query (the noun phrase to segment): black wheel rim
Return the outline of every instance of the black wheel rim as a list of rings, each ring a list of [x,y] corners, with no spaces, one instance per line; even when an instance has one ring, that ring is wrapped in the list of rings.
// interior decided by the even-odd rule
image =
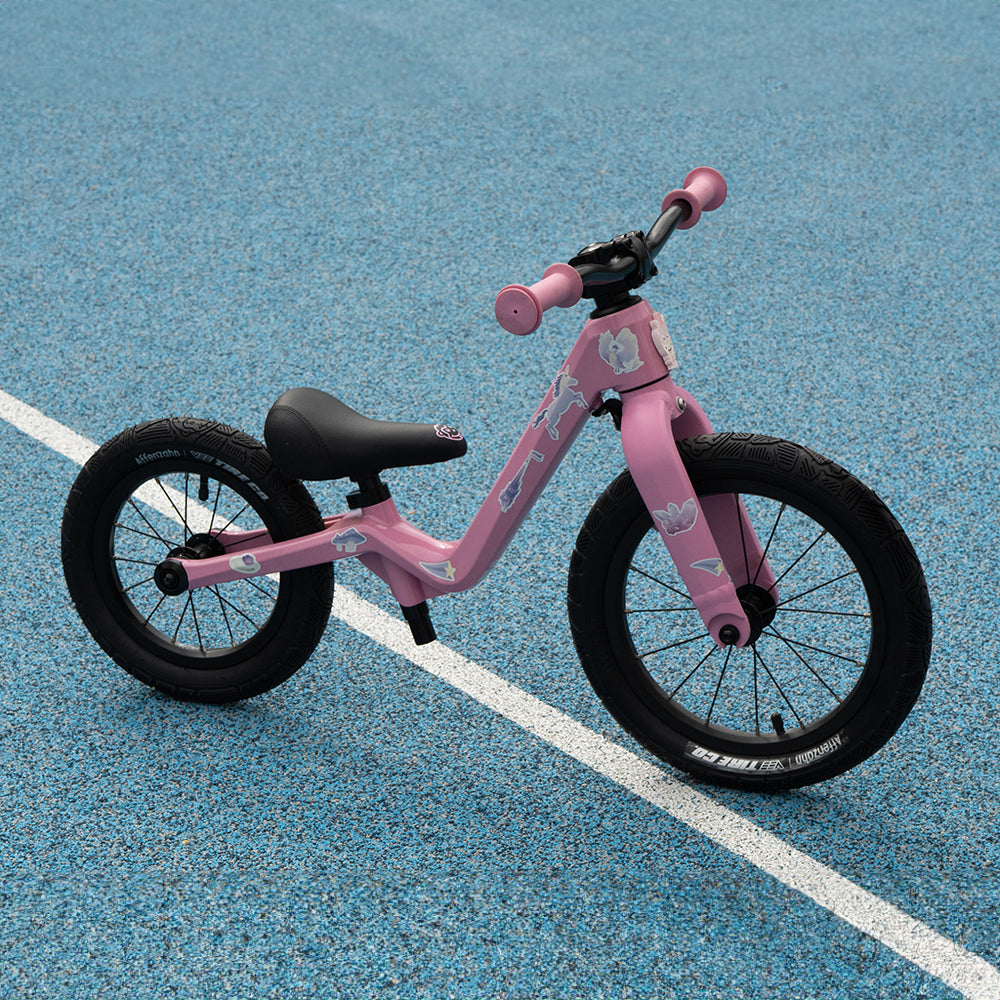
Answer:
[[[863,704],[875,682],[885,640],[881,598],[875,574],[862,548],[827,511],[770,483],[750,486],[744,482],[698,489],[699,497],[739,491],[777,580],[778,602],[761,600],[759,587],[753,585],[758,570],[748,559],[742,571],[751,583],[739,589],[749,602],[748,617],[757,619],[757,640],[743,649],[717,647],[708,634],[662,542],[644,510],[630,527],[609,574],[608,603],[615,608],[612,643],[628,657],[630,682],[647,708],[692,742],[739,756],[784,756],[834,738]]]
[[[244,661],[266,645],[278,628],[289,603],[287,573],[275,579],[259,576],[193,590],[177,597],[164,597],[153,580],[154,567],[174,549],[189,547],[208,555],[220,552],[219,535],[237,530],[250,532],[252,537],[281,539],[281,530],[270,507],[251,485],[216,467],[193,460],[175,460],[146,465],[119,483],[103,503],[94,535],[94,557],[99,589],[112,614],[129,635],[144,648],[178,665],[215,670]]]

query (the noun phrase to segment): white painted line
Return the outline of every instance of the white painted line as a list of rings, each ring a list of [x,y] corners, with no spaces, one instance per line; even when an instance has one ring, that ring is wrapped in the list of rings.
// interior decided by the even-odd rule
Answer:
[[[81,467],[97,449],[97,445],[37,410],[0,389],[0,417],[27,435],[45,444]]]
[[[996,1000],[1000,995],[1000,970],[917,920],[658,767],[599,735],[565,714],[438,642],[415,647],[406,624],[340,585],[336,589],[333,613],[348,625],[457,689],[588,767],[650,803],[810,899],[971,1000]],[[0,390],[0,418],[80,465],[97,449],[92,442]]]
[[[341,587],[335,593],[334,612],[344,622],[441,679],[580,762],[656,806],[818,904],[972,1000],[996,1000],[1000,995],[1000,970],[914,918],[656,766],[608,740],[553,707],[438,642],[415,647],[406,624]]]

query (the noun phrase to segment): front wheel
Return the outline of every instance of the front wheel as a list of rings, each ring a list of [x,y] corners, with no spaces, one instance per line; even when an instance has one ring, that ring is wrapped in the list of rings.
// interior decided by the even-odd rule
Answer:
[[[756,565],[727,566],[754,632],[749,645],[719,648],[707,633],[628,472],[622,474],[604,491],[583,525],[572,558],[569,579],[569,617],[574,640],[588,678],[606,707],[625,729],[655,755],[701,779],[744,789],[767,790],[804,786],[842,773],[880,749],[900,726],[919,694],[931,655],[931,609],[925,580],[916,554],[896,520],[878,497],[848,472],[806,448],[773,438],[743,434],[713,434],[678,442],[683,461],[717,541],[725,537],[747,549],[740,500],[774,577]]]
[[[80,617],[98,643],[118,664],[141,681],[179,699],[220,703],[258,695],[286,679],[307,660],[325,629],[333,594],[333,570],[329,564],[243,579],[166,597],[154,581],[157,568],[169,555],[196,558],[225,554],[229,536],[239,531],[239,548],[255,537],[279,541],[322,530],[323,520],[303,484],[283,479],[263,444],[223,424],[190,418],[158,420],[127,429],[99,449],[81,471],[67,501],[62,525],[62,557],[67,585]]]

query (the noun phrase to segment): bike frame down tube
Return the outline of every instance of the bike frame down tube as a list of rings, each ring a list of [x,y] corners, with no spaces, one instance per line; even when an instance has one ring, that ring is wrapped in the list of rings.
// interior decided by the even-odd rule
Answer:
[[[226,554],[199,560],[181,560],[192,588],[354,557],[387,582],[397,601],[405,608],[440,595],[469,589],[478,583],[504,551],[604,393],[610,389],[622,395],[622,447],[633,478],[706,626],[717,641],[724,625],[736,627],[742,645],[751,630],[734,588],[745,581],[744,563],[759,567],[757,583],[768,589],[775,581],[740,502],[738,533],[731,530],[736,522],[721,509],[727,498],[712,498],[706,512],[692,487],[674,441],[713,430],[702,409],[671,379],[672,349],[663,319],[644,300],[604,318],[589,320],[465,534],[457,541],[441,541],[421,531],[400,515],[391,498],[373,506],[326,518],[323,531],[278,543],[256,536],[249,548],[236,531],[219,536]],[[730,526],[719,546],[710,527],[715,519]],[[741,535],[739,550],[734,549],[733,534]]]

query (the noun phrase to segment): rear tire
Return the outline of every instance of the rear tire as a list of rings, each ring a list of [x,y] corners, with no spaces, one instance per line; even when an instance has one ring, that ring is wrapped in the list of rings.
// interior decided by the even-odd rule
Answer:
[[[805,448],[772,438],[742,434],[712,434],[677,443],[698,498],[733,493],[742,499],[777,580],[777,597],[752,583],[755,568],[728,567],[749,618],[756,614],[756,638],[744,648],[718,649],[706,631],[627,471],[618,477],[598,500],[581,529],[569,571],[569,617],[574,640],[589,681],[610,712],[639,742],[662,759],[705,781],[754,790],[786,789],[824,780],[846,771],[881,748],[905,720],[921,689],[931,653],[931,604],[917,555],[894,517],[873,492],[840,467]],[[738,517],[720,514],[710,523],[714,534],[739,532]],[[735,511],[735,503],[713,506]]]
[[[308,659],[325,629],[333,596],[333,564],[304,568],[268,577],[251,577],[166,598],[153,581],[154,568],[176,547],[208,556],[225,552],[224,531],[255,531],[277,542],[321,530],[324,522],[306,488],[281,476],[262,443],[229,426],[191,418],[171,418],[128,428],[99,449],[81,470],[68,499],[62,523],[62,558],[68,589],[84,625],[113,660],[140,681],[175,698],[214,703],[229,702],[257,695],[286,680]]]

